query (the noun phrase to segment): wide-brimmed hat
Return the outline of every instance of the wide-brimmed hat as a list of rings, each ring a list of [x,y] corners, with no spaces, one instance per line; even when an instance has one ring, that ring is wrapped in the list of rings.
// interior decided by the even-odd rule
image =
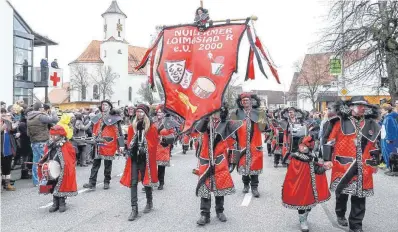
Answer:
[[[371,107],[375,107],[374,105],[370,104],[369,103],[364,97],[365,96],[353,96],[348,103],[348,105],[362,105]]]

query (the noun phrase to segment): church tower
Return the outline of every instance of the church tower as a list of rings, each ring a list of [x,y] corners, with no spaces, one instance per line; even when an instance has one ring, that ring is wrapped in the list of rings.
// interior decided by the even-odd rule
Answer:
[[[110,38],[110,37],[114,37],[117,40],[124,40],[125,38],[125,24],[127,16],[120,9],[116,0],[113,0],[111,4],[107,10],[102,14],[102,16],[104,20],[104,24],[103,28],[104,32],[104,40],[106,40]]]
[[[127,16],[121,10],[116,0],[113,0],[108,8],[102,15],[104,22],[104,39],[100,46],[100,54],[101,58],[104,63],[104,66],[112,68],[112,72],[118,74],[119,77],[115,80],[115,84],[113,86],[113,94],[111,97],[111,101],[117,105],[128,104],[129,88],[132,85],[129,80],[128,75],[128,43],[125,39],[125,24]]]

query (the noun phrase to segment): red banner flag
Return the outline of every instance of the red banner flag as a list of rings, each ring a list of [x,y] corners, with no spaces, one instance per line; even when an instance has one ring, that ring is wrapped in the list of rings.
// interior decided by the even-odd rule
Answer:
[[[165,107],[169,110],[184,118],[185,122],[183,132],[187,131],[197,121],[221,108],[222,102],[222,97],[232,75],[237,69],[238,48],[244,32],[247,28],[247,24],[225,24],[211,27],[202,32],[195,26],[181,26],[166,28],[163,31],[163,45],[160,60],[157,69],[165,94]]]

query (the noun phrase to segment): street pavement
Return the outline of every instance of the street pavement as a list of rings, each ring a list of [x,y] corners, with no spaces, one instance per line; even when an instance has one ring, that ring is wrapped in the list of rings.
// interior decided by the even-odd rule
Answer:
[[[19,180],[14,183],[18,191],[1,193],[1,231],[5,232],[12,231],[58,231],[151,231],[255,231],[290,232],[299,231],[297,211],[284,208],[281,203],[281,190],[286,168],[273,168],[272,157],[264,156],[264,170],[260,178],[260,198],[252,198],[250,193],[246,194],[241,193],[243,186],[240,176],[234,171],[233,176],[237,192],[225,198],[225,213],[229,221],[224,223],[217,220],[214,208],[214,197],[212,201],[211,223],[203,227],[197,226],[196,222],[200,216],[200,199],[194,195],[198,177],[192,174],[192,169],[196,167],[197,161],[192,150],[183,156],[180,146],[173,150],[172,166],[166,168],[165,186],[163,191],[154,190],[154,210],[148,214],[142,213],[146,203],[145,195],[139,184],[139,211],[140,217],[131,223],[127,219],[131,211],[130,200],[130,190],[119,183],[120,177],[124,167],[125,159],[121,157],[113,163],[111,186],[110,190],[103,190],[103,166],[99,171],[97,187],[96,191],[88,191],[82,188],[83,184],[88,181],[90,167],[77,167],[78,196],[67,199],[67,211],[63,213],[56,212],[52,214],[48,212],[52,199],[52,195],[39,195],[37,188],[33,187],[31,180]],[[390,177],[380,172],[375,175],[375,196],[367,199],[366,213],[363,228],[366,232],[398,232],[398,214],[397,210],[398,194],[398,178]],[[335,199],[334,194],[331,200],[314,208],[309,215],[309,223],[311,231],[328,232],[335,232],[348,231],[347,228],[340,228],[335,221],[334,210]],[[13,171],[13,177],[18,179],[17,171]]]

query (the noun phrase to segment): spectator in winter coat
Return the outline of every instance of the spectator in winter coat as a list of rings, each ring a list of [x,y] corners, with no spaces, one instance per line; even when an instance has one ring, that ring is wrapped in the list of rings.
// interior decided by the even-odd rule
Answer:
[[[49,139],[49,125],[57,123],[58,119],[56,111],[45,111],[42,103],[36,102],[33,107],[33,110],[27,114],[27,131],[30,138],[33,152],[33,162],[38,163],[40,159],[44,154],[44,147],[46,143]],[[38,167],[34,163],[32,170],[32,177],[34,186],[38,186],[39,182],[38,175]]]

